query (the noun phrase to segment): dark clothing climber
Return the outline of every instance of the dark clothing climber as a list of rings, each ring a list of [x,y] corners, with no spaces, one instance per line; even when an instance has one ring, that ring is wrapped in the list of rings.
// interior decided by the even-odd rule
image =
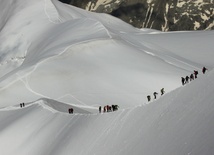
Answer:
[[[154,99],[156,99],[156,95],[159,95],[157,94],[159,93],[155,92],[152,94],[154,95]]]
[[[194,75],[192,73],[190,76],[190,81],[194,80]]]
[[[151,96],[149,95],[147,96],[148,102],[151,100]]]
[[[195,80],[197,78],[198,72],[199,71],[194,70]]]
[[[182,85],[186,84],[185,83],[185,78],[183,77],[181,77]]]
[[[163,87],[160,91],[161,91],[161,95],[163,95],[165,92]]]
[[[103,107],[99,106],[99,113],[101,113],[102,108]]]
[[[110,112],[111,111],[111,107],[109,105],[105,106],[107,107],[107,112]]]
[[[117,105],[115,105],[115,110],[118,110],[119,106]]]
[[[189,81],[189,77],[187,75],[186,77],[185,80],[186,78],[186,83],[190,82]]]
[[[25,107],[25,103],[20,103],[20,107],[23,108],[21,107]]]
[[[73,114],[73,108],[70,108],[69,110],[68,108],[69,114]]]
[[[104,106],[103,111],[105,113],[107,109],[107,106]]]
[[[117,105],[112,105],[111,108],[112,106],[112,111],[114,111],[118,110],[119,106]]]
[[[209,70],[205,67],[202,68],[202,73],[205,74],[206,70]]]

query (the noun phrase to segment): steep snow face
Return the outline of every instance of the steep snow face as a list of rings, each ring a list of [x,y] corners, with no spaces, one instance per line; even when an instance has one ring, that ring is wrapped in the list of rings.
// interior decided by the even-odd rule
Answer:
[[[201,68],[206,65],[210,72],[214,66],[212,49],[214,36],[213,31],[209,31],[169,33],[162,33],[158,31],[145,29],[139,30],[117,19],[105,14],[92,13],[61,3],[56,0],[0,0],[1,5],[0,32],[0,100],[0,143],[1,147],[0,154],[34,155],[99,154],[151,154],[177,154],[198,153],[212,154],[208,144],[212,144],[212,126],[208,124],[213,120],[212,109],[212,103],[213,81],[213,73],[202,77]],[[178,88],[181,86],[180,77],[190,75],[194,70],[199,70],[200,78],[184,88]],[[117,104],[121,107],[116,113],[98,114],[98,105]],[[155,91],[159,92],[158,99],[153,103],[148,105],[146,97]],[[164,88],[168,95],[160,97],[160,88]],[[67,111],[70,107],[74,108],[74,115],[69,115]],[[27,105],[21,109],[18,104],[23,102]],[[188,115],[198,109],[201,115],[195,113]],[[206,102],[205,107],[200,107],[202,102]],[[210,133],[210,139],[203,131]],[[198,94],[203,87],[203,95]],[[209,120],[201,124],[204,119]],[[198,139],[203,140],[201,144]],[[204,38],[199,43],[199,39]],[[199,135],[194,137],[195,133]]]

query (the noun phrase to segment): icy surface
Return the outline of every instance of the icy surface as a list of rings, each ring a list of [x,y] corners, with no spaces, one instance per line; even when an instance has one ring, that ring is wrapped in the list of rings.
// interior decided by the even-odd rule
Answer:
[[[213,146],[214,142],[214,117],[213,108],[214,74],[212,70],[214,65],[214,59],[213,45],[214,31],[178,32],[163,33],[155,30],[144,29],[139,30],[117,19],[105,14],[92,13],[61,3],[56,0],[0,0],[0,101],[0,155],[66,155],[70,154],[79,155],[90,155],[94,154],[101,155],[132,155],[179,155],[183,154],[206,155],[214,154]],[[189,84],[182,87],[180,77],[192,74],[193,70],[199,70],[199,77]],[[103,106],[117,103],[120,107],[118,111],[104,114],[98,114],[98,106]],[[203,66],[208,67],[208,72],[204,75],[200,72]],[[158,99],[154,101],[152,93],[158,91]],[[160,97],[160,90],[164,86],[166,94]],[[152,95],[152,102],[148,103],[146,95]],[[68,108],[74,108],[74,114],[68,114]],[[19,103],[25,103],[25,108],[20,108]]]

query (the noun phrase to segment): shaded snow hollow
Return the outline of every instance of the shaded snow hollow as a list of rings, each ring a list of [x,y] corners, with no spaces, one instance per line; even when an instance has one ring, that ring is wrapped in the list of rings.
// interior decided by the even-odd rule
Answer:
[[[0,0],[0,99],[0,155],[7,155],[71,155],[107,155],[111,154],[120,155],[179,155],[183,154],[190,155],[207,155],[214,154],[213,146],[214,142],[213,122],[214,118],[213,109],[214,74],[213,69],[214,63],[213,59],[214,55],[213,49],[214,31],[175,32],[163,33],[158,31],[146,29],[139,30],[117,19],[105,14],[92,13],[61,3],[56,0]],[[108,104],[118,104],[121,108],[115,112],[98,114],[98,106],[103,106]],[[190,75],[195,70],[199,70],[199,78],[182,87],[180,77]],[[155,91],[159,92],[158,99],[148,103],[146,97]],[[208,69],[208,73],[202,76],[201,69],[205,65]],[[160,97],[160,90],[164,86],[166,94]],[[68,114],[68,108],[74,108],[74,114]],[[25,108],[20,108],[19,103],[26,103]]]

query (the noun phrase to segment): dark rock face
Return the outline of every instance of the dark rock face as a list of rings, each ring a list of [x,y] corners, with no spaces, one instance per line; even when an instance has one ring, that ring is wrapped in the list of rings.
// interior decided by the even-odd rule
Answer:
[[[214,0],[80,0],[59,0],[62,2],[76,6],[85,9],[89,11],[107,13],[119,18],[132,25],[139,28],[150,28],[165,31],[195,30],[205,30],[214,29]]]

